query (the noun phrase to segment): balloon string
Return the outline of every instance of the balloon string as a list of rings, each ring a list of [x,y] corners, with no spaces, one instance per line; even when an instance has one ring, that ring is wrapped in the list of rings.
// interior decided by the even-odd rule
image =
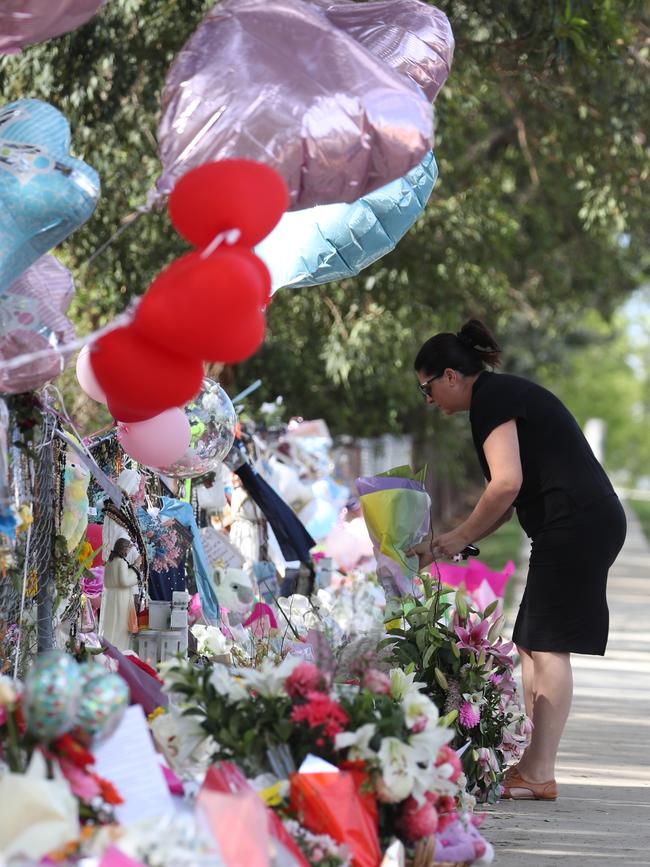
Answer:
[[[119,315],[109,324],[82,337],[56,347],[60,353],[72,352],[80,349],[90,343],[114,330],[130,323],[132,319],[135,303],[124,313]],[[11,370],[44,358],[50,358],[53,350],[49,348],[19,355],[7,360],[0,361],[0,370]]]
[[[200,253],[200,258],[205,259],[212,255],[221,244],[233,245],[237,243],[241,236],[241,230],[234,228],[233,229],[220,232],[213,239]]]

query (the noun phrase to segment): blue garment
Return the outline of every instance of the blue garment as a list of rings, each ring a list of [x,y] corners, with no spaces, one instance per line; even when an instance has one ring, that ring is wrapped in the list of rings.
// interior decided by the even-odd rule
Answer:
[[[198,527],[190,504],[173,498],[161,497],[163,505],[159,513],[161,518],[174,518],[182,525],[186,527],[191,531],[193,540],[192,551],[197,587],[204,615],[210,621],[219,621],[219,605],[214,587],[212,582],[210,568],[201,541]]]

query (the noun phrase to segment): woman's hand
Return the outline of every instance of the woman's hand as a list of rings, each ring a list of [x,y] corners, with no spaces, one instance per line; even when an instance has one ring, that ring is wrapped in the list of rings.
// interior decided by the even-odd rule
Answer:
[[[434,554],[431,537],[427,537],[425,540],[415,545],[411,548],[403,553],[408,557],[417,556],[419,561],[419,565],[418,567],[420,571],[424,569],[432,563],[434,559]]]
[[[436,556],[443,556],[448,558],[452,558],[470,544],[471,540],[467,538],[459,527],[449,532],[441,535],[434,539],[432,543]]]

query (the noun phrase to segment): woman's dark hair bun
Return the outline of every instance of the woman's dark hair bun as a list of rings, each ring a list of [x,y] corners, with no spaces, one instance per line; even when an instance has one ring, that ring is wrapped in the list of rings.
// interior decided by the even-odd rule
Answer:
[[[497,366],[500,361],[501,349],[491,332],[482,322],[476,319],[471,319],[463,325],[458,333],[445,332],[437,334],[427,340],[418,351],[414,364],[414,370],[423,372],[430,376],[440,374],[447,368],[452,368],[467,376],[476,374],[490,366]]]
[[[480,354],[484,362],[492,366],[497,366],[500,362],[500,358],[502,350],[493,334],[485,324],[477,319],[469,319],[462,327],[456,335],[457,339],[464,345],[476,352]]]

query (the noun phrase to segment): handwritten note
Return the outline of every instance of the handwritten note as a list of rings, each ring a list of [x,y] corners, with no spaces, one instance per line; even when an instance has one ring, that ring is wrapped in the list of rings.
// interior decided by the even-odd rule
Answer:
[[[122,825],[129,825],[142,819],[165,814],[175,808],[157,756],[142,708],[138,705],[129,707],[119,727],[107,741],[94,748],[97,773],[114,784],[124,802],[115,808],[116,818]]]

